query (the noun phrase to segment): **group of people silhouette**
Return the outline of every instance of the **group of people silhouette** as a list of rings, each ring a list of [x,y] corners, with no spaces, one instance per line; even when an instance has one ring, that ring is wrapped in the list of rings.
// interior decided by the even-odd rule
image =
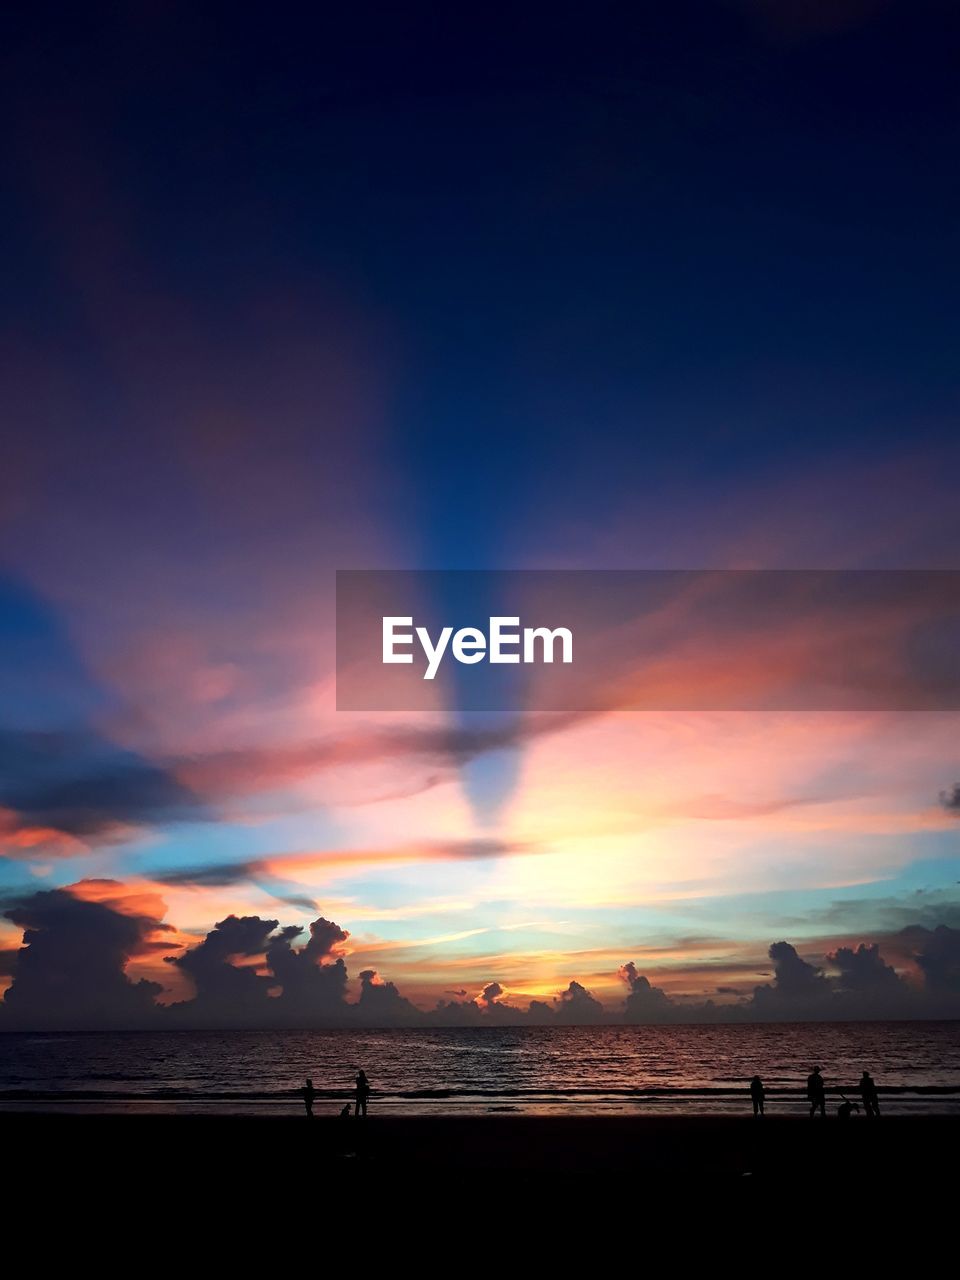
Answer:
[[[812,1119],[819,1110],[821,1117],[826,1117],[826,1097],[825,1086],[820,1067],[815,1065],[806,1082],[806,1095],[810,1109],[809,1113]],[[865,1115],[870,1118],[878,1118],[880,1114],[878,1093],[876,1083],[868,1071],[864,1069],[857,1088]],[[354,1081],[355,1095],[353,1116],[367,1116],[367,1106],[371,1087],[363,1069],[359,1069]],[[749,1088],[755,1117],[763,1117],[765,1105],[765,1088],[759,1074],[752,1078]],[[299,1091],[303,1099],[307,1116],[312,1116],[315,1098],[319,1095],[311,1078],[307,1078],[304,1087]],[[857,1103],[850,1102],[840,1089],[840,1096],[843,1100],[838,1109],[838,1116],[843,1119],[849,1118],[853,1111],[859,1112],[861,1108]],[[348,1101],[340,1112],[341,1119],[351,1116],[351,1105]]]
[[[815,1066],[806,1081],[806,1095],[810,1109],[809,1113],[812,1119],[819,1110],[821,1117],[826,1117],[826,1102],[825,1087],[820,1066]],[[868,1118],[878,1118],[880,1114],[878,1093],[876,1083],[868,1071],[864,1070],[857,1087],[863,1108]],[[765,1090],[759,1074],[751,1079],[750,1088],[754,1116],[764,1116]],[[848,1100],[840,1089],[840,1096],[843,1100],[838,1109],[838,1118],[848,1119],[854,1111],[860,1112],[860,1105]]]
[[[353,1114],[357,1117],[367,1115],[367,1105],[371,1087],[363,1069],[360,1069],[355,1079],[355,1098]],[[307,1077],[304,1087],[299,1091],[303,1099],[307,1116],[312,1117],[314,1102],[319,1092],[314,1088],[312,1079]],[[340,1113],[341,1119],[351,1116],[351,1103],[346,1103]]]

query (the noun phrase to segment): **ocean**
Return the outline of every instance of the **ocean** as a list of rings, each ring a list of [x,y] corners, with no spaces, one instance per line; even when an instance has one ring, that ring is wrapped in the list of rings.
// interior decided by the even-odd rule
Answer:
[[[844,1090],[852,1100],[863,1068],[878,1081],[882,1112],[960,1114],[960,1021],[686,1026],[476,1028],[244,1032],[8,1033],[0,1036],[0,1110],[234,1114],[302,1113],[298,1090],[309,1075],[318,1091],[314,1114],[335,1114],[352,1095],[353,1075],[362,1066],[373,1087],[370,1114],[579,1113],[730,1114],[749,1111],[748,1081],[755,1073],[763,1077],[769,1114],[805,1114],[804,1081],[814,1064],[822,1068],[831,1110]]]

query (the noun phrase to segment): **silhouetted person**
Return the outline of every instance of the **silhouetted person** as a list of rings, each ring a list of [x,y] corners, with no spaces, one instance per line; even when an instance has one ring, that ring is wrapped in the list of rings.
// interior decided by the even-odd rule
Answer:
[[[755,1075],[752,1079],[750,1085],[750,1093],[752,1101],[754,1116],[763,1116],[764,1110],[765,1093],[763,1084],[759,1075]]]
[[[353,1125],[349,1123],[351,1115],[351,1105],[348,1101],[339,1112],[337,1130],[339,1145],[339,1153],[346,1158],[356,1156],[356,1145],[358,1134]]]
[[[820,1066],[815,1066],[812,1073],[807,1078],[807,1095],[810,1105],[810,1117],[814,1117],[816,1111],[820,1110],[821,1116],[826,1117],[825,1102],[825,1091]]]
[[[864,1070],[859,1083],[859,1091],[867,1118],[880,1117],[879,1102],[876,1084],[869,1072]]]
[[[358,1073],[355,1083],[356,1091],[355,1116],[358,1117],[362,1114],[365,1117],[367,1113],[367,1102],[370,1091],[370,1086],[364,1071],[361,1069]]]
[[[305,1109],[307,1115],[312,1117],[314,1101],[317,1093],[313,1086],[312,1079],[308,1078],[304,1086],[300,1091],[304,1101]]]

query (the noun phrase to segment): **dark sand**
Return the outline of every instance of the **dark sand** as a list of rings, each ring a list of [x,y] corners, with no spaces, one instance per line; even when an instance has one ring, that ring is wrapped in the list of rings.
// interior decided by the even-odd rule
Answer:
[[[0,1119],[4,1139],[3,1222],[8,1256],[24,1255],[21,1270],[71,1271],[92,1265],[109,1277],[149,1269],[164,1275],[225,1273],[229,1279],[315,1270],[365,1277],[402,1268],[446,1276],[487,1269],[536,1278],[624,1268],[688,1274],[708,1267],[830,1277],[842,1272],[913,1275],[934,1239],[949,1241],[956,1215],[954,1166],[960,1118],[884,1117],[880,1121],[794,1118],[529,1116],[369,1118],[364,1122],[326,1117],[128,1116],[6,1113]]]
[[[690,1185],[803,1183],[821,1180],[830,1170],[918,1169],[939,1164],[960,1138],[960,1117],[882,1117],[878,1120],[792,1117],[558,1116],[409,1117],[379,1116],[374,1112],[365,1120],[296,1115],[274,1117],[12,1114],[0,1116],[6,1151],[42,1151],[44,1160],[75,1186],[81,1183],[92,1154],[119,1169],[142,1166],[144,1152],[161,1153],[176,1161],[185,1179],[207,1157],[220,1169],[311,1164],[323,1183],[401,1185],[406,1178],[440,1186],[489,1175],[518,1184],[549,1182],[586,1186],[604,1179],[654,1185],[665,1182]]]

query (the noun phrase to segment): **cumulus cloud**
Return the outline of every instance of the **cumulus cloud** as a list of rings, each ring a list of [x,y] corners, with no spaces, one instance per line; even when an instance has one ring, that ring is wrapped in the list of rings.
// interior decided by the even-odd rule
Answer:
[[[842,991],[873,994],[877,993],[900,992],[903,987],[903,981],[893,968],[884,962],[878,945],[861,943],[856,948],[841,947],[827,957],[839,971],[838,985]]]
[[[348,1001],[347,930],[321,915],[306,929],[258,916],[226,916],[193,945],[163,959],[193,984],[193,996],[168,1007],[159,1006],[160,984],[127,976],[131,960],[146,961],[154,951],[170,952],[172,927],[163,922],[164,906],[151,886],[127,886],[111,880],[88,880],[69,887],[30,893],[11,903],[6,918],[23,931],[23,946],[0,951],[0,975],[14,978],[0,1007],[3,1025],[13,1028],[86,1027],[264,1027],[344,1025],[590,1025],[604,1022],[649,1023],[957,1016],[960,1011],[960,928],[911,924],[885,940],[842,944],[816,958],[802,956],[794,945],[782,940],[770,946],[771,980],[755,987],[751,996],[725,1005],[672,998],[629,960],[617,972],[628,991],[620,1009],[607,1008],[576,978],[552,1000],[530,1000],[526,1007],[510,1002],[505,986],[493,979],[469,1000],[463,987],[449,993],[456,997],[424,1013],[373,968],[360,971],[358,1000]],[[899,968],[882,953],[889,946]],[[719,993],[736,996],[737,988],[724,987]]]
[[[755,988],[751,1003],[754,1011],[771,1018],[802,1017],[817,1017],[822,1015],[825,1002],[831,1000],[831,985],[822,970],[800,957],[795,947],[783,940],[770,945],[768,955],[774,966],[774,981]]]
[[[401,995],[394,983],[381,979],[376,970],[368,969],[360,972],[361,991],[357,1007],[357,1014],[364,1025],[391,1025],[400,1022],[416,1022],[422,1019],[421,1011]]]
[[[154,1024],[157,1014],[155,1000],[162,990],[158,983],[130,980],[124,971],[129,960],[148,946],[153,934],[164,926],[158,918],[128,913],[105,901],[88,901],[63,889],[43,890],[26,897],[4,914],[13,924],[24,930],[23,945],[15,958],[14,979],[6,993],[3,1006],[7,1025],[36,1029],[100,1027],[105,1028],[137,1028]]]
[[[430,1012],[424,1015],[424,1020],[427,1025],[450,1026],[463,1026],[478,1025],[489,1019],[475,1000],[454,1000],[446,1001],[440,1000]]]
[[[487,983],[473,1000],[442,1002],[427,1016],[427,1021],[455,1024],[471,1024],[490,1023],[498,1025],[585,1025],[596,1024],[607,1020],[607,1014],[601,1002],[578,981],[572,979],[566,988],[551,1001],[532,999],[526,1008],[506,1002],[507,991],[498,981]]]
[[[946,1011],[935,982],[928,979],[921,987],[913,984],[884,959],[879,943],[860,943],[855,946],[840,946],[825,956],[826,963],[836,973],[830,973],[802,958],[793,946],[784,941],[770,947],[770,957],[775,966],[773,982],[756,988],[745,1009],[751,1018],[824,1020],[937,1016]],[[928,954],[924,943],[933,936],[928,930],[913,928],[902,932],[916,936],[918,944],[915,955],[916,964],[922,970]],[[902,936],[897,943],[898,952],[905,950]]]
[[[274,1026],[346,1021],[353,1010],[346,1000],[347,968],[338,951],[350,934],[322,916],[310,925],[308,939],[302,947],[293,945],[305,932],[299,925],[280,927],[278,921],[254,916],[230,916],[217,923],[200,943],[168,961],[189,977],[196,988],[193,998],[170,1007],[171,1019],[189,1025]]]
[[[606,1016],[603,1005],[579,982],[572,980],[556,1000],[556,1012],[559,1021],[580,1025],[587,1025],[602,1022]]]
[[[269,990],[275,980],[249,961],[264,957],[274,930],[278,927],[278,920],[264,920],[258,916],[238,917],[231,915],[216,924],[200,943],[178,956],[168,958],[168,962],[183,971],[194,983],[195,994],[192,1000],[173,1006],[174,1013],[189,1015],[190,1020],[214,1026],[224,1023],[254,1025],[273,1011],[268,1009]]]
[[[493,982],[486,985],[477,998],[477,1003],[482,1007],[489,1009],[505,994],[503,988],[499,982]]]
[[[528,1012],[505,1001],[507,993],[503,985],[495,980],[485,984],[474,998],[438,1002],[435,1008],[425,1016],[428,1024],[453,1025],[478,1025],[482,1024],[519,1025],[528,1019]],[[468,994],[465,989],[451,994],[464,997]]]
[[[287,927],[268,942],[265,955],[266,963],[282,989],[277,999],[283,1013],[293,1019],[345,1014],[346,1003],[347,970],[343,957],[337,954],[338,948],[347,942],[350,934],[333,922],[320,917],[309,925],[309,939],[303,947],[295,948],[292,944],[304,931],[296,926]]]
[[[940,925],[933,929],[915,927],[904,931],[914,948],[915,960],[924,977],[927,990],[936,997],[960,997],[960,930],[946,925]]]
[[[555,1022],[554,1006],[547,1002],[533,999],[528,1006],[527,1015],[527,1020],[533,1024],[544,1025]]]
[[[670,1015],[673,1009],[673,1003],[663,990],[652,985],[647,977],[640,974],[634,962],[630,961],[621,966],[617,975],[629,988],[624,1004],[624,1017],[627,1022],[654,1022],[664,1020]]]

